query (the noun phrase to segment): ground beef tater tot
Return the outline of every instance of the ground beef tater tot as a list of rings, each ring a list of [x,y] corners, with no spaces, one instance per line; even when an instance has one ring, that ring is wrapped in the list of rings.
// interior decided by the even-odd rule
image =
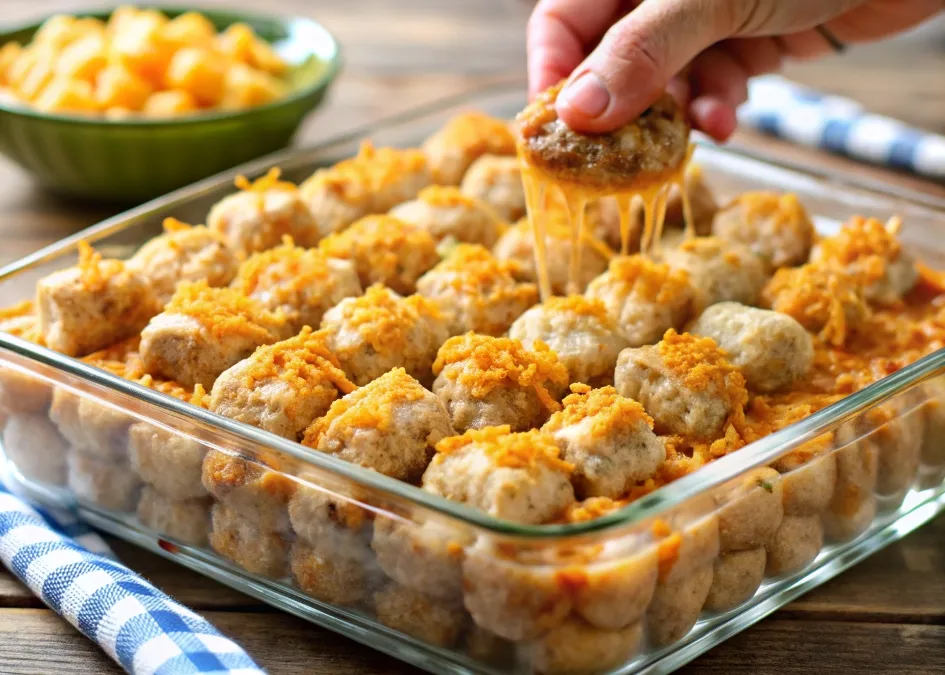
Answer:
[[[358,155],[328,168],[318,170],[300,186],[301,193],[322,236],[342,231],[358,220],[368,215],[385,213],[396,205],[414,198],[425,187],[431,184],[432,178],[427,159],[421,151],[414,149],[376,148],[368,141],[361,145]]]
[[[469,243],[490,247],[496,242],[504,227],[503,222],[493,209],[485,203],[463,193],[458,188],[433,185],[421,190],[416,199],[394,206],[389,215],[426,231],[438,242],[445,240]]]
[[[832,436],[825,439],[825,447],[821,449],[821,454],[812,456],[802,448],[780,459],[772,467],[781,473],[782,495],[785,516],[812,516],[823,512],[830,504],[837,478],[837,463],[835,455],[830,452]]]
[[[667,456],[663,442],[653,431],[653,421],[637,401],[619,396],[613,386],[593,390],[586,385],[572,385],[572,393],[564,399],[562,410],[553,414],[541,430],[551,434],[561,451],[562,458],[574,466],[571,478],[578,498],[598,497],[621,498],[634,483],[644,481],[653,475]]]
[[[230,560],[251,574],[256,574],[275,579],[285,577],[288,573],[288,559],[289,545],[281,534],[263,528],[253,521],[246,518],[242,512],[232,509],[221,503],[215,503],[211,510],[212,528],[209,537],[210,546],[222,556]]]
[[[67,458],[67,487],[78,497],[87,500],[106,509],[122,512],[133,512],[137,504],[141,483],[126,464],[103,460],[82,450],[73,447],[69,450]]]
[[[603,629],[592,626],[577,617],[570,617],[546,634],[528,645],[527,650],[530,666],[543,675],[588,675],[611,670],[630,660],[638,651],[642,643],[643,625],[639,622],[614,630]]]
[[[555,295],[567,293],[570,276],[570,262],[573,245],[571,229],[560,212],[550,212],[545,223],[546,264],[552,291]],[[517,263],[520,267],[518,278],[537,283],[538,277],[535,254],[535,239],[532,226],[528,219],[523,219],[506,231],[493,247],[493,253],[499,260]],[[605,271],[614,253],[605,243],[597,238],[589,226],[584,234],[581,257],[581,263],[576,280],[578,292],[583,292],[590,282]]]
[[[433,645],[448,647],[455,644],[468,623],[468,615],[460,605],[449,605],[413,589],[391,582],[381,590],[374,594],[374,604],[377,617],[380,622],[389,627]]]
[[[263,306],[273,311],[282,310],[287,320],[287,332],[297,332],[305,326],[317,327],[326,311],[345,298],[361,295],[362,289],[356,269],[351,261],[328,257],[316,249],[304,249],[287,240],[280,246],[253,255],[242,264],[232,287],[236,290],[259,301]]]
[[[506,426],[467,431],[461,436],[446,438],[437,444],[437,453],[423,475],[423,488],[431,493],[478,508],[495,517],[523,524],[541,524],[552,519],[574,503],[574,493],[568,477],[573,467],[560,458],[558,448],[550,435],[535,430],[513,434]]]
[[[164,223],[164,234],[149,241],[140,248],[128,262],[128,267],[140,273],[149,282],[161,307],[170,300],[179,282],[205,280],[212,287],[227,286],[236,275],[239,264],[238,257],[228,245],[223,235],[204,226],[191,226],[169,217]]]
[[[675,332],[671,328],[657,345],[626,349],[619,357],[615,375],[616,389],[621,395],[639,401],[655,422],[656,430],[698,438],[711,438],[721,431],[729,416],[742,409],[747,401],[744,377],[726,358],[713,340]]]
[[[338,485],[325,485],[325,475],[302,469],[299,474],[298,485],[288,504],[288,515],[291,526],[297,537],[318,551],[327,554],[349,555],[365,562],[369,561],[372,557],[367,545],[371,537],[371,521],[374,513],[361,505],[355,490]]]
[[[458,601],[462,596],[462,572],[463,548],[471,542],[471,534],[432,521],[422,522],[400,522],[391,518],[379,518],[375,521],[372,543],[380,567],[390,578],[403,585],[447,601]]]
[[[484,155],[475,161],[466,172],[459,187],[464,194],[488,204],[498,216],[506,222],[516,222],[526,215],[526,205],[520,163],[516,156]]]
[[[718,237],[744,245],[762,260],[769,271],[779,268],[800,265],[807,262],[815,237],[815,230],[810,216],[794,194],[782,194],[770,192],[748,192],[740,195],[715,215],[712,231]]]
[[[441,262],[419,279],[417,286],[418,293],[436,302],[448,320],[448,327],[451,337],[472,331],[487,335],[500,336],[527,309],[538,301],[538,291],[536,285],[519,281],[522,268],[516,261],[499,261],[486,249],[478,245],[458,244]]]
[[[147,422],[137,422],[128,429],[128,451],[131,468],[144,481],[169,498],[175,500],[186,500],[206,496],[207,492],[201,481],[202,466],[206,448],[196,440],[169,431]]]
[[[284,315],[267,312],[259,302],[229,288],[211,288],[204,282],[182,282],[161,314],[154,317],[141,333],[141,356],[148,373],[174,380],[186,388],[191,388],[198,384],[209,390],[222,372],[252,354],[257,347],[278,341],[285,329]]]
[[[15,413],[8,418],[2,432],[3,452],[21,474],[28,479],[58,485],[66,483],[68,442],[60,433],[56,425],[43,413]]]
[[[608,314],[603,302],[578,296],[554,297],[528,310],[513,323],[509,330],[508,337],[520,341],[526,349],[531,349],[536,340],[543,342],[556,353],[560,362],[567,368],[571,381],[589,384],[611,383],[619,352],[629,345],[618,329],[618,325],[612,316]]]
[[[676,247],[663,249],[661,253],[662,261],[674,269],[686,272],[694,292],[693,303],[693,314],[698,315],[707,307],[718,302],[732,301],[751,306],[756,305],[767,278],[761,259],[741,244],[714,237],[698,237],[685,240]]]
[[[37,329],[45,346],[69,356],[83,356],[137,334],[160,309],[157,299],[147,279],[120,260],[105,259],[84,242],[79,243],[79,262],[77,266],[52,273],[38,282],[36,287]]]
[[[317,244],[322,234],[299,189],[293,184],[279,180],[279,171],[275,169],[268,174],[252,183],[241,177],[236,182],[239,191],[226,197],[212,207],[207,217],[207,227],[223,237],[231,249],[242,257],[279,245],[286,234],[301,246],[310,247]]]
[[[923,468],[935,470],[940,469],[945,463],[945,378],[938,377],[926,383],[927,400],[923,407],[923,411],[925,419],[925,432],[920,453]]]
[[[825,533],[828,539],[836,541],[845,541],[858,535],[870,525],[876,512],[876,499],[874,493],[878,475],[879,452],[875,444],[868,438],[857,438],[857,434],[848,426],[837,431],[837,445],[839,449],[835,453],[837,468],[837,480],[829,508],[822,515]]]
[[[507,559],[487,541],[481,541],[467,551],[463,564],[464,605],[477,625],[504,639],[518,641],[537,638],[565,620],[572,608],[571,595],[557,568],[524,564]]]
[[[401,368],[397,368],[334,402],[326,415],[316,421],[306,430],[302,441],[303,445],[406,482],[416,482],[426,469],[435,446],[439,441],[453,434],[448,415],[441,402]]]
[[[726,353],[729,359],[744,375],[748,388],[758,392],[769,393],[786,388],[806,375],[814,362],[814,347],[812,338],[802,325],[789,316],[778,312],[749,307],[733,302],[720,302],[709,307],[687,328],[692,334],[712,338]]]
[[[751,598],[760,586],[765,575],[767,553],[763,546],[750,549],[722,553],[714,564],[712,583],[704,605],[705,611],[724,612],[739,606]]]
[[[341,555],[339,551],[331,551],[324,548],[313,547],[302,541],[297,541],[292,545],[289,555],[289,563],[294,580],[302,591],[318,600],[337,605],[354,605],[365,599],[370,593],[371,576],[370,567],[365,560],[353,555]]]
[[[793,318],[809,331],[816,334],[824,341],[834,346],[842,346],[849,335],[857,330],[870,315],[863,284],[858,279],[842,270],[832,268],[822,263],[813,263],[795,268],[783,268],[776,271],[763,290],[761,296],[762,305]]]
[[[137,509],[137,517],[142,524],[154,530],[161,535],[195,546],[202,546],[207,543],[211,524],[210,517],[211,500],[205,498],[174,500],[163,494],[151,486],[145,485],[142,490]]]
[[[805,567],[816,558],[823,545],[824,531],[821,519],[818,515],[804,516],[796,516],[786,515],[774,536],[764,545],[767,552],[765,573],[770,576],[793,573]]]
[[[783,518],[783,491],[779,472],[769,468],[759,468],[749,472],[715,491],[715,499],[718,506],[719,531],[721,551],[725,552],[755,548],[764,544],[778,528]]]
[[[440,261],[437,251],[437,242],[429,232],[388,215],[371,215],[360,219],[344,231],[326,237],[320,245],[320,249],[326,256],[352,261],[362,285],[365,289],[373,284],[383,284],[399,294],[408,295],[414,292],[418,279]]]
[[[297,484],[289,475],[296,469],[289,460],[271,452],[253,459],[209,449],[204,459],[202,469],[202,482],[207,491],[221,503],[232,516],[256,526],[260,531],[286,533],[290,531],[287,505],[297,488]]]
[[[643,617],[655,591],[659,568],[657,548],[653,546],[645,547],[636,543],[632,551],[615,553],[613,561],[594,562],[581,569],[580,583],[575,585],[573,599],[574,611],[590,624],[600,629],[619,630],[637,622]]]
[[[423,146],[423,151],[427,158],[433,175],[434,182],[441,185],[459,185],[467,171],[474,162],[485,155],[514,156],[516,152],[514,136],[507,122],[473,111],[456,116],[443,127],[427,139]]]
[[[669,645],[685,636],[697,621],[711,589],[714,571],[713,564],[709,563],[675,579],[657,585],[656,591],[647,612],[647,634],[649,642],[658,647]]]
[[[91,444],[86,438],[79,421],[78,409],[80,400],[79,396],[63,388],[54,388],[51,403],[49,410],[49,418],[57,428],[59,432],[73,448],[85,448]]]
[[[432,367],[439,348],[449,338],[448,319],[434,301],[417,294],[405,298],[380,285],[369,287],[363,296],[346,299],[325,314],[321,326],[327,346],[336,357],[347,377],[361,387],[397,367],[405,369],[410,376],[429,386],[433,378]]]
[[[0,413],[29,413],[45,411],[49,407],[52,397],[52,387],[36,376],[19,371],[0,363]],[[0,309],[0,331],[34,343],[40,340],[40,336],[34,301],[24,301],[8,308]]]
[[[563,82],[544,91],[518,115],[516,120],[520,137],[520,153],[529,164],[543,174],[559,181],[615,192],[625,192],[658,183],[677,172],[687,158],[690,128],[681,109],[672,97],[665,93],[636,119],[614,132],[607,134],[586,135],[574,131],[558,118],[555,106]]]
[[[688,194],[693,222],[692,226],[695,233],[700,236],[706,236],[712,231],[713,221],[719,209],[715,196],[705,179],[705,175],[701,166],[691,162],[687,167],[684,177],[684,186]],[[667,225],[682,228],[686,226],[686,216],[681,191],[677,185],[672,185],[668,194],[665,220]]]
[[[591,281],[585,293],[588,298],[603,302],[608,312],[612,316],[632,348],[657,343],[669,328],[680,330],[690,314],[693,297],[693,291],[686,272],[672,269],[668,265],[651,261],[641,255],[613,258],[606,272]]]
[[[811,262],[820,262],[862,279],[865,285],[864,294],[869,301],[881,304],[889,304],[897,302],[914,286],[919,277],[914,258],[904,250],[896,235],[901,223],[895,219],[885,225],[877,219],[856,216],[846,223],[836,235],[822,239],[815,247],[811,254]]]
[[[511,665],[515,663],[516,651],[514,643],[510,642],[479,626],[471,621],[464,639],[466,652],[476,660],[495,666]]]
[[[506,338],[496,338],[471,333],[449,339],[439,350],[432,369],[436,377],[432,390],[445,405],[456,431],[508,425],[515,431],[524,431],[541,425],[551,413],[561,408],[558,400],[568,383],[567,369],[557,360],[557,356],[543,342],[535,342],[531,350],[526,350],[519,341]]]
[[[211,391],[208,407],[210,411],[265,430],[294,441],[299,440],[303,432],[314,420],[327,412],[331,404],[340,394],[352,391],[355,387],[346,378],[337,359],[327,347],[327,336],[306,327],[299,335],[277,343],[260,347],[253,354],[224,371],[217,379]]]

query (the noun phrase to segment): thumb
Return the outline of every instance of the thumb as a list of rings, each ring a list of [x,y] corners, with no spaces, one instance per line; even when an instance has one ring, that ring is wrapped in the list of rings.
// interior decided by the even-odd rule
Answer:
[[[597,47],[573,73],[557,98],[557,114],[569,126],[577,131],[588,133],[606,133],[623,126],[639,116],[660,94],[673,76],[679,72],[698,54],[713,44],[737,31],[758,3],[771,0],[646,0],[611,27]]]

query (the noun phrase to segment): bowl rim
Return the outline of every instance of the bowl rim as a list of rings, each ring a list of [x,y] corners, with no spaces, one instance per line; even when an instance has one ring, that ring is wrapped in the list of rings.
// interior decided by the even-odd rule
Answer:
[[[337,38],[321,23],[309,17],[284,13],[267,14],[245,10],[144,2],[134,6],[139,9],[153,9],[167,13],[195,12],[206,15],[225,13],[251,20],[280,22],[286,29],[298,24],[319,34],[319,44],[325,48],[329,56],[325,59],[318,57],[325,67],[314,81],[282,98],[265,104],[234,111],[197,113],[173,118],[149,118],[107,119],[103,117],[49,113],[37,110],[29,106],[8,102],[0,96],[0,115],[6,114],[69,125],[108,128],[147,128],[178,127],[240,119],[300,102],[326,88],[336,79],[343,66],[342,48]],[[120,3],[109,7],[63,11],[47,14],[40,18],[9,25],[0,25],[0,45],[4,45],[11,34],[31,30],[36,30],[49,19],[61,15],[80,17],[108,17],[120,7],[129,3]]]

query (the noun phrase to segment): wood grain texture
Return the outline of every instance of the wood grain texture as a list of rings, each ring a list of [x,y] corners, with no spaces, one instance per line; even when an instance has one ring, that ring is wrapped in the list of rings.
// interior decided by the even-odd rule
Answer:
[[[945,670],[945,521],[941,518],[717,648],[681,671],[692,674],[925,673]],[[521,77],[524,70],[524,27],[532,2],[514,0],[268,0],[266,10],[309,15],[323,22],[344,44],[345,70],[324,108],[308,121],[298,142],[310,143],[402,110],[496,80]],[[126,543],[111,541],[121,560],[176,598],[195,609],[244,646],[271,675],[334,674],[404,674],[418,671],[355,643],[277,611]],[[788,64],[786,75],[823,90],[857,98],[871,110],[945,132],[945,19],[890,43],[852,48],[848,53],[816,63]],[[97,648],[49,610],[13,577],[0,569],[0,674],[44,674],[64,672],[101,675],[122,672]],[[0,158],[0,265],[113,214],[106,208],[57,199],[36,189],[23,174]],[[765,151],[774,150],[799,163],[850,170],[892,185],[905,186],[945,197],[945,187],[878,168],[861,166],[744,132],[735,141]],[[0,22],[19,22],[43,14],[114,3],[64,0],[0,0]],[[202,0],[202,6],[259,7],[250,0]]]

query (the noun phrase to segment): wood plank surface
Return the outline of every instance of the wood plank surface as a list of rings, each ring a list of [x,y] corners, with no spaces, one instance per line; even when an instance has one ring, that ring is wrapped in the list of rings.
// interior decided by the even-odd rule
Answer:
[[[680,671],[688,674],[931,673],[945,670],[945,518],[940,518],[703,656]],[[393,113],[489,82],[523,77],[524,27],[532,3],[519,0],[268,0],[266,11],[306,14],[322,21],[343,43],[346,66],[325,107],[308,121],[298,141],[309,144]],[[125,543],[112,541],[119,558],[177,599],[195,609],[244,646],[271,675],[334,674],[402,674],[418,672],[397,661],[280,612]],[[848,53],[815,63],[789,64],[786,75],[823,90],[859,99],[871,110],[945,133],[945,22],[940,21],[891,42],[851,49]],[[68,673],[104,675],[121,672],[103,653],[48,609],[7,572],[0,570],[0,675]],[[113,214],[113,210],[54,198],[36,189],[20,171],[0,158],[0,265]],[[876,180],[945,197],[945,187],[874,167],[866,167],[743,132],[735,141],[764,151],[777,151],[797,162],[853,171]],[[65,0],[0,0],[0,25],[58,11],[114,4]],[[201,6],[258,7],[249,0],[202,0]]]

